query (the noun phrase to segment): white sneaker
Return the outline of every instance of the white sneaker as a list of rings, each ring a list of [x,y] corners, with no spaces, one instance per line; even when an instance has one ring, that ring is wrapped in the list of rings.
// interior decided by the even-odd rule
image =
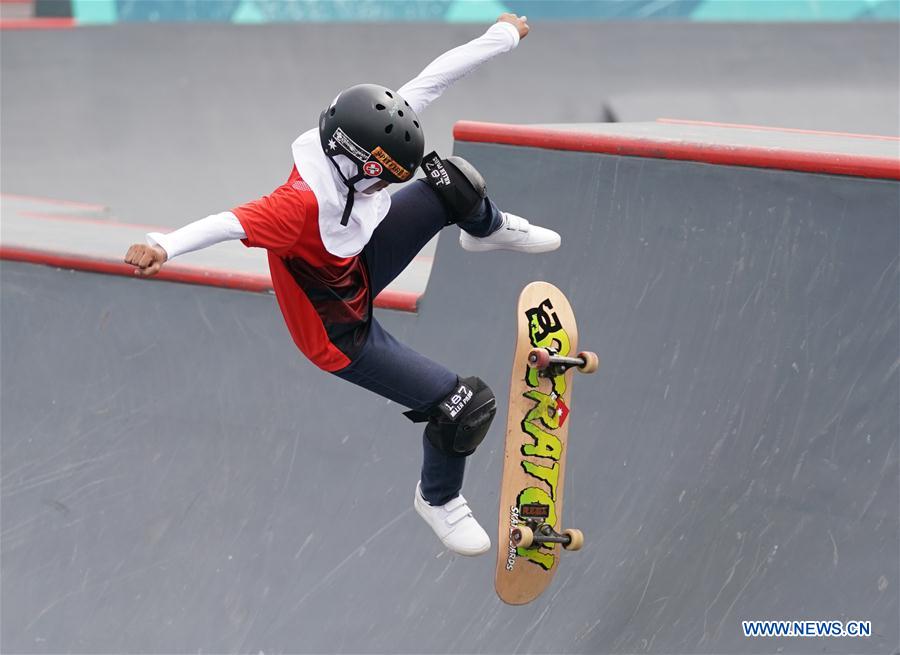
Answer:
[[[480,238],[472,236],[466,232],[461,230],[460,235],[460,244],[464,250],[478,252],[501,249],[532,253],[548,252],[559,248],[561,241],[560,235],[552,230],[535,225],[531,225],[526,219],[507,212],[502,212],[503,221],[499,229],[489,235]]]
[[[489,536],[474,518],[466,500],[460,495],[441,506],[430,506],[422,496],[420,483],[417,483],[414,505],[415,510],[429,525],[446,547],[458,554],[466,556],[475,556],[487,552],[491,545]]]

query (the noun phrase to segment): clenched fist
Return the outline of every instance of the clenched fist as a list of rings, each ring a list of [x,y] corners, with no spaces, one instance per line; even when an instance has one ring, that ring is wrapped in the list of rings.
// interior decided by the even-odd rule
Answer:
[[[142,277],[149,277],[157,274],[168,257],[166,252],[162,247],[143,244],[133,244],[128,250],[124,259],[125,263],[130,264],[136,267],[135,275]]]
[[[511,24],[516,27],[519,33],[520,39],[525,38],[531,29],[527,23],[527,16],[520,17],[512,13],[504,13],[498,18],[496,22],[506,22]]]

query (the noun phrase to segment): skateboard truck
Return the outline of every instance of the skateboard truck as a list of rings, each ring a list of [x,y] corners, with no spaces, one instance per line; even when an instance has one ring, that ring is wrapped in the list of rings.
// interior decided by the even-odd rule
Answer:
[[[564,549],[574,551],[581,549],[584,540],[582,532],[576,529],[568,529],[559,534],[552,526],[538,519],[525,519],[524,525],[520,524],[512,529],[510,535],[513,544],[517,547],[529,548],[534,545],[553,544],[561,544]]]
[[[576,357],[560,356],[555,348],[533,348],[528,355],[528,366],[539,371],[541,375],[552,378],[563,374],[570,368],[575,367],[579,372],[587,374],[595,372],[599,365],[599,359],[596,353],[585,351],[579,352]]]

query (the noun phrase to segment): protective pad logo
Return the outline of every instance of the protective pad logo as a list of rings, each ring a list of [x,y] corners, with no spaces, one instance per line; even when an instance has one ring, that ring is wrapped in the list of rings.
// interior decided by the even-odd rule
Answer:
[[[460,384],[457,390],[448,398],[444,400],[439,408],[444,415],[451,420],[455,419],[457,416],[473,398],[474,394],[473,390],[464,384]]]
[[[363,163],[369,160],[371,154],[354,142],[340,127],[334,133],[333,138],[345,151],[358,160]]]
[[[399,164],[379,146],[371,154],[380,162],[392,173],[403,182],[411,176],[411,172]]]
[[[433,184],[440,187],[451,187],[451,182],[450,177],[440,158],[436,152],[432,152],[424,157],[422,164],[423,169]]]

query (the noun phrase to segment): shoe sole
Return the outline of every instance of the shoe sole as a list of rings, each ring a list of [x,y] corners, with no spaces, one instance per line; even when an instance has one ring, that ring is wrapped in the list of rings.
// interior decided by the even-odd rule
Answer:
[[[552,242],[531,244],[527,246],[509,246],[486,244],[475,241],[466,241],[460,240],[460,244],[463,249],[470,252],[483,252],[497,250],[507,250],[516,252],[535,253],[549,252],[559,248],[561,242]]]

